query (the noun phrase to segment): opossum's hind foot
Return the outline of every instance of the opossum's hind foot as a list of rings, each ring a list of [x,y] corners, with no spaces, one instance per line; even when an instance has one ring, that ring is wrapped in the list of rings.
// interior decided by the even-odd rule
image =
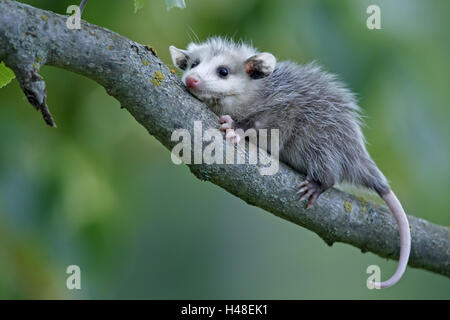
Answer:
[[[308,176],[307,179],[300,184],[299,187],[300,189],[296,193],[303,196],[300,199],[300,201],[308,200],[309,198],[309,201],[306,208],[309,209],[315,202],[321,194],[325,191],[322,187],[320,183],[308,179]]]

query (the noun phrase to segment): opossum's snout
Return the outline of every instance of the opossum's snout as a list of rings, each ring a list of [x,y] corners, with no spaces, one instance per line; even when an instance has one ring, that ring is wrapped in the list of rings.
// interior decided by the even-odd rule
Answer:
[[[205,88],[207,84],[202,78],[197,75],[188,75],[183,81],[188,90],[196,97],[200,100],[203,101],[210,96],[205,93]]]
[[[185,80],[185,82],[186,86],[190,89],[196,89],[198,86],[200,82],[200,80],[196,77],[192,76],[188,76]]]

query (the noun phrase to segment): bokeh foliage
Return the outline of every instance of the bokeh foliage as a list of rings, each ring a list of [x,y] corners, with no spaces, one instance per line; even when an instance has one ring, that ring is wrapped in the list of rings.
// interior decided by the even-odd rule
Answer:
[[[450,280],[442,276],[410,268],[398,286],[382,291],[368,291],[365,286],[365,268],[371,264],[381,265],[384,279],[394,271],[396,264],[340,243],[329,248],[315,234],[246,204],[213,184],[197,181],[186,167],[172,164],[169,152],[152,137],[96,83],[73,73],[45,66],[41,72],[47,82],[49,103],[59,128],[55,130],[45,126],[38,113],[28,104],[15,80],[0,92],[0,298],[284,298],[288,299],[311,298],[371,299],[412,298],[450,298]],[[278,58],[304,62],[315,60],[328,70],[337,74],[356,92],[367,117],[365,130],[369,150],[409,213],[441,225],[450,225],[450,150],[449,146],[450,84],[449,2],[445,0],[359,1],[187,0],[187,9],[167,11],[164,0],[151,0],[135,14],[132,1],[90,0],[84,14],[85,19],[157,49],[160,57],[169,65],[168,46],[184,47],[196,35],[202,40],[211,35],[224,35],[249,41],[262,50],[273,52]],[[66,266],[78,264],[82,271],[82,290],[75,292],[65,289]],[[365,26],[368,4],[379,4],[382,12],[382,30],[368,30]],[[73,1],[64,0],[22,1],[61,14]]]

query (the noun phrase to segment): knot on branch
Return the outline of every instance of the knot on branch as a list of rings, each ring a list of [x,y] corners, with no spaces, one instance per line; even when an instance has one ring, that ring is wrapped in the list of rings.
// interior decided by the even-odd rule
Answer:
[[[45,83],[42,77],[39,75],[38,70],[39,66],[35,63],[30,64],[18,65],[12,66],[21,87],[25,95],[30,103],[41,113],[46,124],[52,127],[57,127],[52,116],[46,103],[46,99],[47,95]]]

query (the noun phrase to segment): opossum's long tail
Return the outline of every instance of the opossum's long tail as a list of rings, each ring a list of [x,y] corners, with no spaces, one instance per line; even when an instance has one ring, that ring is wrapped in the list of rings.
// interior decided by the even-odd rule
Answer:
[[[390,209],[396,220],[399,228],[400,240],[400,253],[398,265],[396,270],[392,277],[386,281],[379,283],[377,282],[373,283],[376,288],[386,288],[391,286],[395,284],[399,281],[406,269],[408,262],[410,253],[411,243],[411,239],[409,225],[407,217],[404,211],[400,202],[392,190],[388,190],[390,191],[381,196],[387,205]]]

